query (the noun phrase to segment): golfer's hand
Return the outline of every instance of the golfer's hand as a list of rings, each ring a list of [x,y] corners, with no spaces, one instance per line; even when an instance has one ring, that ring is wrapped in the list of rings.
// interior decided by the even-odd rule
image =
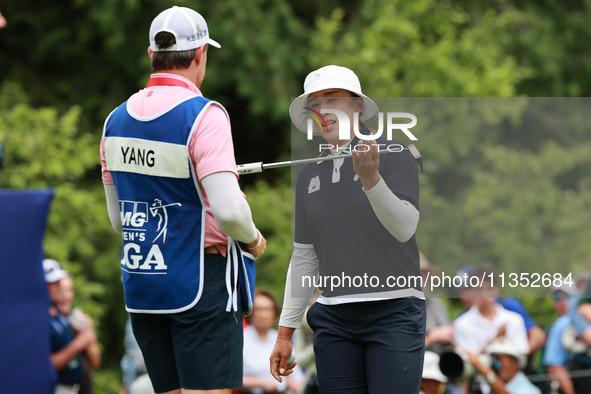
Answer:
[[[378,171],[379,163],[379,156],[377,143],[373,140],[367,141],[359,141],[357,148],[358,151],[353,150],[352,154],[353,156],[353,166],[356,173],[361,181],[364,190],[369,190],[375,186],[379,181],[381,177]]]
[[[297,361],[294,360],[291,364],[287,365],[287,361],[291,355],[292,351],[292,345],[289,341],[282,339],[278,338],[276,341],[275,346],[272,353],[270,357],[270,371],[273,376],[278,382],[282,382],[281,376],[287,376],[293,373],[293,368],[297,365]]]
[[[250,243],[245,245],[248,252],[250,253],[256,258],[260,257],[265,251],[266,249],[266,240],[260,231],[257,230],[257,239],[254,241]]]

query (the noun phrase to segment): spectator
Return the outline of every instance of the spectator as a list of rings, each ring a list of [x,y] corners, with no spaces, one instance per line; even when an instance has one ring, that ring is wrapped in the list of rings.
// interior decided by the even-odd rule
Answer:
[[[570,302],[569,312],[572,328],[565,330],[566,341],[567,349],[576,353],[586,352],[586,348],[591,346],[591,282],[585,280],[585,272],[576,275],[575,282],[564,282],[563,285],[572,288],[577,295]],[[585,288],[581,288],[584,284]]]
[[[431,351],[426,351],[424,359],[421,388],[420,394],[435,394],[442,393],[447,382],[447,378],[442,373],[439,367],[439,363],[440,359],[439,355]]]
[[[501,298],[497,300],[505,309],[519,314],[522,318],[525,325],[529,347],[529,352],[527,356],[527,362],[523,372],[527,375],[535,375],[537,372],[533,366],[533,356],[536,351],[544,347],[547,338],[546,334],[531,317],[521,302],[521,301],[515,298]],[[548,388],[546,382],[539,382],[535,384],[545,392]]]
[[[254,394],[271,393],[277,393],[286,391],[297,392],[301,388],[303,381],[303,372],[296,366],[294,373],[284,378],[281,383],[275,380],[269,371],[269,356],[272,352],[277,338],[277,331],[273,327],[280,313],[279,304],[270,292],[260,289],[256,289],[254,297],[254,306],[252,314],[247,317],[248,325],[244,330],[244,341],[243,358],[244,372],[243,381],[244,391]]]
[[[464,265],[456,271],[455,277],[462,278],[460,284],[461,285],[457,287],[458,297],[461,301],[467,308],[471,308],[474,304],[475,298],[474,292],[476,291],[470,286],[469,279],[477,269],[475,266],[469,265]]]
[[[86,329],[90,329],[94,331],[94,325],[91,318],[79,308],[72,309],[72,305],[74,297],[73,282],[71,277],[67,276],[60,281],[62,295],[61,300],[57,303],[57,307],[61,313],[69,318],[74,336]],[[93,394],[92,381],[92,370],[96,369],[100,366],[101,360],[101,353],[97,343],[95,343],[80,354],[80,358],[83,374],[82,380],[80,386],[79,394]]]
[[[569,304],[576,295],[576,290],[572,287],[563,285],[554,289],[553,293],[554,301],[554,307],[559,316],[550,328],[543,359],[543,364],[548,372],[553,375],[558,384],[560,389],[563,394],[573,394],[581,391],[576,389],[575,381],[571,379],[567,369],[570,368],[569,363],[575,359],[575,355],[565,349],[562,343],[562,338],[566,329],[570,326],[571,322],[569,314]],[[582,356],[578,356],[578,362],[584,361]]]
[[[124,341],[125,349],[125,353],[120,362],[123,375],[123,384],[124,388],[121,394],[151,394],[154,392],[149,378],[144,360],[141,351],[133,333],[129,317],[126,323]]]
[[[546,334],[535,322],[530,316],[524,306],[518,299],[512,298],[497,298],[496,302],[502,305],[505,309],[519,314],[522,318],[524,322],[527,334],[528,342],[530,349],[528,356],[530,356],[545,345],[546,338]],[[468,308],[472,306],[474,302],[474,292],[478,291],[470,286],[466,279],[464,279],[461,286],[458,289],[459,296],[462,301]],[[470,278],[477,269],[476,267],[467,265],[460,268],[456,274],[456,276],[464,278]]]
[[[587,282],[587,286],[580,299],[576,298],[571,299],[569,307],[569,314],[571,327],[565,328],[561,338],[564,348],[569,352],[574,354],[573,358],[568,362],[568,371],[586,371],[591,370],[591,282]],[[575,378],[571,378],[576,393],[579,392],[579,388],[584,388],[582,392],[588,392],[588,389],[591,385],[591,376],[584,376]],[[566,288],[570,286],[574,292],[578,290],[575,283],[566,283],[562,286]]]
[[[439,271],[431,265],[425,255],[419,251],[420,263],[420,269],[422,278],[423,290],[426,297],[426,327],[425,348],[438,351],[442,344],[449,344],[453,342],[453,327],[451,323],[448,309],[445,305],[439,298],[431,297],[428,292],[429,288],[429,284],[427,278],[433,275],[438,275]]]
[[[473,289],[476,296],[473,306],[454,321],[454,340],[458,346],[470,352],[478,354],[483,352],[490,343],[498,337],[505,336],[516,346],[521,355],[529,354],[529,345],[523,320],[519,314],[507,310],[501,305],[496,302],[500,291],[496,285],[494,272],[492,282],[488,279],[492,270],[488,269],[480,269],[471,274],[480,280],[484,275],[487,279],[480,287]]]
[[[579,323],[577,327],[577,333],[580,337],[580,338],[586,345],[591,346],[591,282],[588,282],[586,287],[581,297],[578,301],[577,312],[582,319],[579,319]]]
[[[575,283],[578,293],[579,294],[583,292],[587,286],[589,279],[590,275],[590,271],[584,271],[576,274],[574,278]]]
[[[0,13],[0,29],[5,28],[7,25],[7,21],[5,17],[3,16],[1,12]]]
[[[535,322],[530,316],[521,302],[515,298],[496,299],[505,309],[519,314],[522,318],[524,322],[530,350],[527,356],[532,356],[535,352],[543,347],[546,342],[546,334]]]
[[[525,367],[526,359],[522,350],[508,339],[500,336],[487,347],[486,352],[492,356],[492,368],[482,362],[475,353],[467,352],[470,361],[474,366],[485,378],[490,387],[491,392],[497,394],[504,394],[508,393],[517,394],[541,394],[540,389],[533,385],[527,378],[521,369]]]
[[[58,381],[55,392],[57,394],[78,394],[83,376],[80,354],[85,352],[92,348],[97,342],[96,334],[92,328],[86,328],[74,335],[69,318],[61,312],[58,305],[66,303],[68,296],[63,290],[60,282],[69,275],[67,271],[63,270],[57,261],[49,259],[44,259],[43,264],[48,289],[52,304],[49,309],[50,319],[51,361],[58,374]]]

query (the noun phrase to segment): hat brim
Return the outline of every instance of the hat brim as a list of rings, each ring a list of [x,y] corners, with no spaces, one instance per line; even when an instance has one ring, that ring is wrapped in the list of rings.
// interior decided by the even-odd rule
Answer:
[[[494,352],[489,352],[490,355],[506,355],[512,357],[518,361],[520,368],[521,369],[525,368],[526,364],[527,364],[527,360],[525,356],[520,354],[508,351],[492,351]]]
[[[217,48],[221,48],[221,45],[216,41],[210,38],[208,40],[208,44],[212,46]]]
[[[428,379],[438,381],[438,382],[446,384],[448,381],[447,377],[442,373],[438,371],[424,371],[422,377],[422,379]]]
[[[68,272],[62,269],[56,269],[51,272],[45,276],[46,282],[47,283],[55,283],[66,277],[68,277]]]
[[[333,86],[320,86],[314,90],[303,94],[294,99],[290,106],[290,117],[296,128],[305,133],[307,132],[307,120],[309,117],[308,112],[303,108],[308,106],[307,101],[310,95],[319,91],[327,89],[334,88]],[[379,110],[374,101],[362,93],[354,91],[347,90],[355,94],[364,99],[364,109],[361,114],[360,121],[362,123],[366,123],[372,121],[378,116]],[[317,136],[320,135],[314,127],[313,134]]]

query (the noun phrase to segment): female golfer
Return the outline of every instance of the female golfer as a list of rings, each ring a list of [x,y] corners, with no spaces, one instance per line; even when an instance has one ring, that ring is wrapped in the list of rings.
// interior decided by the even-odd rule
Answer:
[[[316,132],[333,148],[322,151],[321,156],[353,152],[353,158],[340,158],[308,164],[299,172],[296,190],[295,241],[287,279],[278,337],[270,359],[272,375],[278,380],[291,373],[296,362],[286,363],[292,351],[292,337],[294,330],[298,327],[315,286],[324,291],[307,313],[308,323],[313,330],[319,388],[322,393],[419,393],[424,353],[425,305],[420,280],[419,255],[414,235],[419,219],[419,193],[418,172],[412,155],[406,150],[396,153],[378,154],[378,144],[392,145],[400,142],[381,138],[373,140],[372,132],[364,125],[378,116],[377,104],[362,93],[359,80],[354,72],[344,67],[326,66],[310,73],[304,83],[304,93],[292,102],[290,109],[291,120],[301,131],[306,132],[309,113],[317,114]],[[345,124],[342,112],[349,118],[349,132],[346,139],[339,138],[339,128]],[[355,135],[355,126],[360,134],[369,136],[361,141]]]

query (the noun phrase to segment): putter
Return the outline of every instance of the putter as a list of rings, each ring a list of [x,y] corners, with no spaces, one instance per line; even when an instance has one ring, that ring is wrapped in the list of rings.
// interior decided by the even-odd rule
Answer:
[[[239,175],[251,174],[263,172],[263,170],[310,163],[314,162],[332,160],[339,158],[343,158],[352,157],[352,153],[341,155],[312,158],[270,163],[257,162],[237,165],[237,168]],[[408,147],[404,147],[401,149],[389,150],[391,149],[381,150],[377,151],[380,153],[385,153],[400,152],[403,150],[408,150],[413,156],[415,161],[420,168],[423,174],[423,169],[422,158],[420,153],[414,144],[409,144]]]

